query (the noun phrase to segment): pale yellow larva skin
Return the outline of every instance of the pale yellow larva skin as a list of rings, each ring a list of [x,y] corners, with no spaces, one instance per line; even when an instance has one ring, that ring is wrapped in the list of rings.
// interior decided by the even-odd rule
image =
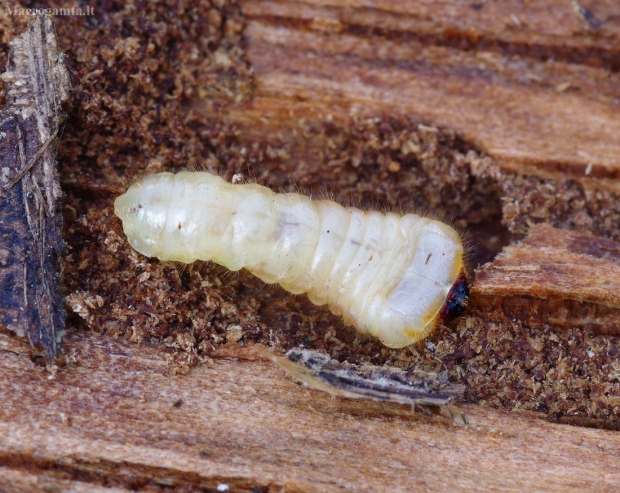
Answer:
[[[187,263],[197,260],[212,261],[234,271],[244,268],[267,283],[278,283],[291,293],[307,293],[310,300],[317,305],[328,304],[331,311],[362,332],[378,337],[386,346],[396,348],[405,347],[425,337],[436,325],[439,312],[463,266],[463,246],[458,234],[450,227],[438,221],[412,214],[401,215],[347,208],[328,200],[313,200],[303,195],[293,193],[279,194],[257,184],[232,185],[221,178],[206,172],[182,172],[177,174],[165,173],[150,175],[115,200],[115,213],[123,222],[123,228],[132,247],[146,256]]]

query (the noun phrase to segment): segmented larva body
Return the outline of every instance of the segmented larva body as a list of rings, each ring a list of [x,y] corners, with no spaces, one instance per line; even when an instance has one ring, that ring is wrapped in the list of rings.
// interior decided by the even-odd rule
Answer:
[[[424,338],[440,320],[451,319],[462,311],[468,295],[463,269],[463,246],[457,232],[441,222],[414,214],[381,213],[342,206],[330,200],[314,200],[296,193],[278,194],[258,184],[232,184],[206,171],[150,174],[141,183],[135,184],[115,201],[115,213],[123,222],[124,231],[132,247],[146,256],[187,263],[197,260],[212,261],[234,271],[244,268],[267,283],[278,283],[290,293],[306,293],[311,301],[318,305],[328,304],[331,311],[362,332],[378,337],[387,346],[398,349]]]

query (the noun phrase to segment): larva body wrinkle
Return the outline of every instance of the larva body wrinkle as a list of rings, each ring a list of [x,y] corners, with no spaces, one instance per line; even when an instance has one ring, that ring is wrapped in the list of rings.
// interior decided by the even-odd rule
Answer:
[[[181,172],[177,174],[161,173],[148,176],[115,200],[115,211],[133,248],[146,256],[188,263],[198,260],[212,261],[234,271],[244,268],[267,283],[278,283],[291,293],[307,293],[310,300],[317,305],[328,304],[331,311],[362,332],[378,337],[386,346],[397,348],[409,345],[425,337],[439,321],[452,318],[462,311],[468,295],[463,269],[463,246],[458,234],[444,223],[414,214],[401,215],[348,208],[327,200],[316,200],[294,193],[278,194],[258,184],[232,184],[208,172]]]

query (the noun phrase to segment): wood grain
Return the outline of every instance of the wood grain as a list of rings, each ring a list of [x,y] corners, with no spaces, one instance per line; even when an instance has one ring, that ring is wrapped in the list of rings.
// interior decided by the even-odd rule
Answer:
[[[255,71],[256,95],[249,113],[231,111],[229,117],[252,133],[250,122],[260,113],[263,125],[254,132],[284,126],[278,107],[288,106],[293,113],[298,104],[311,103],[332,115],[363,114],[415,115],[423,120],[454,129],[493,157],[503,169],[559,177],[571,176],[586,181],[597,178],[596,186],[618,191],[620,174],[619,111],[618,40],[620,36],[620,11],[614,2],[596,2],[597,17],[607,20],[599,31],[593,32],[567,2],[558,0],[539,5],[520,2],[485,3],[477,10],[470,1],[438,5],[432,2],[305,2],[245,0],[241,3],[248,22],[245,32],[248,58]]]
[[[0,427],[0,486],[37,484],[38,491],[47,491],[42,484],[106,491],[128,491],[170,488],[176,491],[215,490],[219,484],[227,484],[232,491],[291,492],[502,491],[611,491],[620,487],[617,465],[620,458],[620,436],[614,433],[556,425],[537,419],[534,414],[511,413],[467,405],[471,425],[461,428],[424,420],[398,405],[333,399],[325,394],[300,387],[271,363],[258,358],[253,348],[228,349],[227,357],[196,368],[187,376],[168,376],[166,354],[147,346],[76,332],[67,337],[66,348],[69,362],[64,368],[38,367],[29,359],[29,349],[22,340],[0,334],[0,360],[4,381]]]

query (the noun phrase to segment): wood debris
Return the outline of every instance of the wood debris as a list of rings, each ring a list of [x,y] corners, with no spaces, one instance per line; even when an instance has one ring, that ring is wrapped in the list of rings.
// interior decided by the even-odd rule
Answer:
[[[292,349],[282,357],[270,356],[272,360],[296,379],[313,388],[324,391],[334,396],[340,396],[352,399],[365,399],[411,405],[412,410],[441,414],[456,424],[464,426],[467,422],[465,414],[450,404],[456,399],[462,398],[464,386],[450,384],[445,373],[440,375],[413,369],[408,371],[388,366],[358,365],[335,361],[328,355],[315,351],[304,349]]]

